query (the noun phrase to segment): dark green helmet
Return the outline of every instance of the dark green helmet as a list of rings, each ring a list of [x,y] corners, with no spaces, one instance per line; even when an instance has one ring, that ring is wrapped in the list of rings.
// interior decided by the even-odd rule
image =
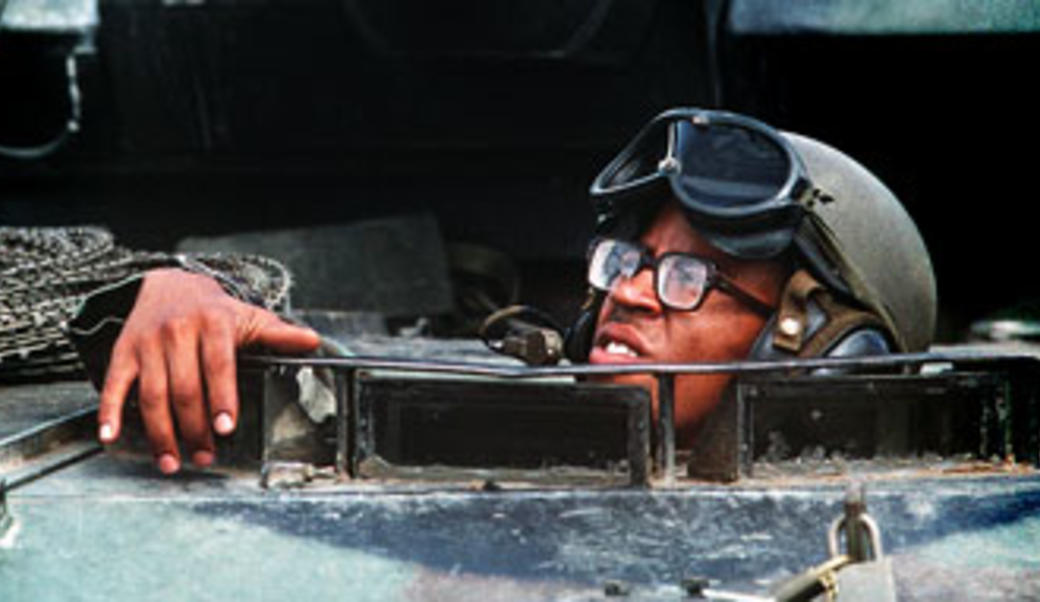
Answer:
[[[873,174],[847,155],[819,141],[793,133],[783,133],[799,154],[815,186],[826,192],[828,199],[812,204],[795,238],[795,243],[805,261],[815,274],[833,288],[845,291],[856,300],[877,314],[887,325],[898,349],[902,351],[919,351],[927,348],[933,338],[937,309],[936,283],[928,251],[914,222],[893,193]]]

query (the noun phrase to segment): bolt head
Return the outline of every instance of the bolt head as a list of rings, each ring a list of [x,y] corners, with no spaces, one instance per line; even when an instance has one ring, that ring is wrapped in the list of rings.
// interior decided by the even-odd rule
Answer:
[[[799,334],[801,330],[801,323],[795,318],[791,317],[787,317],[782,319],[779,325],[779,329],[784,335],[791,336],[795,336]]]

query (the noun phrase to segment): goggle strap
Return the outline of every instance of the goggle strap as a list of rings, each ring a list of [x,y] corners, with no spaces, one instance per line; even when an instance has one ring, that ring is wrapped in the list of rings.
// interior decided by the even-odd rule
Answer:
[[[817,204],[821,204],[825,205],[834,202],[835,198],[822,189],[815,187],[810,187],[808,191],[809,198],[807,199],[806,204],[807,209],[812,210]]]
[[[823,189],[812,185],[802,181],[807,185],[795,196],[795,201],[804,208],[807,212],[811,212],[818,204],[826,205],[836,201],[835,197]]]

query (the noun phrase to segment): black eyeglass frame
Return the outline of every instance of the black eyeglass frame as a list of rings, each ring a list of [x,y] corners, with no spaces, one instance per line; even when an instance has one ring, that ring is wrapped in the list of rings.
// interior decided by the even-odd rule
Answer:
[[[695,254],[674,251],[670,251],[654,257],[650,250],[640,243],[608,237],[596,237],[590,243],[587,253],[587,262],[591,271],[591,260],[597,247],[604,242],[619,243],[639,251],[639,262],[629,278],[634,278],[642,269],[653,268],[654,292],[662,306],[677,311],[697,311],[712,290],[717,289],[726,293],[744,303],[757,314],[768,319],[775,311],[774,307],[762,301],[741,287],[721,270],[713,260]],[[695,260],[705,265],[707,272],[702,292],[696,301],[689,307],[680,306],[666,301],[661,293],[662,284],[659,267],[662,262],[674,256]],[[588,270],[586,279],[592,287],[609,294],[610,288],[604,289],[592,282],[591,274]],[[625,275],[619,271],[618,276]]]

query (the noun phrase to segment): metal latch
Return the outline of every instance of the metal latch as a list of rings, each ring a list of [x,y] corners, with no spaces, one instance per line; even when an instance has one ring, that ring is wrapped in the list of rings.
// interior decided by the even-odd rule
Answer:
[[[830,602],[849,599],[894,600],[894,585],[891,580],[888,564],[882,562],[883,555],[879,527],[866,511],[864,489],[862,484],[851,484],[846,491],[844,503],[844,513],[833,521],[828,531],[828,547],[830,558],[785,582],[776,591],[774,600],[786,602],[808,601],[822,595]],[[845,579],[845,575],[859,567],[866,567],[865,571],[861,570],[852,580]],[[840,595],[846,582],[853,584],[848,596]],[[844,540],[844,550],[839,549]],[[864,598],[864,591],[870,597]]]
[[[852,562],[861,562],[880,559],[883,555],[878,525],[866,511],[864,489],[861,485],[850,485],[846,492],[844,507],[844,514],[833,521],[828,532],[828,549],[832,558],[839,556],[840,537],[844,534],[845,554],[850,557]]]

